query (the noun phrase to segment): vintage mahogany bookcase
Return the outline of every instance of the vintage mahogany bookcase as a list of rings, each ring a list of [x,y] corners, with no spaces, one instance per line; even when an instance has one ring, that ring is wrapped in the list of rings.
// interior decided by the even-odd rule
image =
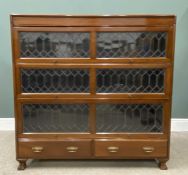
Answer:
[[[27,159],[155,159],[161,169],[167,169],[166,163],[169,158],[170,128],[172,89],[174,53],[175,28],[176,18],[172,15],[139,15],[117,16],[87,16],[53,15],[11,15],[14,82],[16,131],[16,157],[19,162],[18,170],[25,169]]]

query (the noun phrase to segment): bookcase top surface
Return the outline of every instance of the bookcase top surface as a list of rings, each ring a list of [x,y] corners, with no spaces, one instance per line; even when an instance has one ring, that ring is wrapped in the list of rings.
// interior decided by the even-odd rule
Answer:
[[[174,15],[165,15],[143,14],[137,15],[139,14],[131,15],[73,15],[49,14],[43,15],[45,14],[12,14],[11,16],[10,14],[12,26],[18,27],[22,27],[39,26],[50,27],[55,26],[59,27],[63,26],[66,27],[70,26],[75,27],[107,27],[120,27],[139,26],[166,26],[168,27],[174,25],[176,22],[176,16]]]
[[[130,15],[122,14],[114,14],[110,15],[112,14],[95,15],[79,15],[63,14],[11,14],[11,16],[20,17],[79,17],[77,18],[82,17],[82,18],[84,17],[89,18],[87,17],[94,18],[111,18],[115,17],[122,18],[133,18],[131,17],[144,18],[142,17],[146,18],[157,17],[155,18],[162,17],[162,18],[169,17],[167,18],[171,17],[174,18],[177,16],[173,14],[128,14]]]

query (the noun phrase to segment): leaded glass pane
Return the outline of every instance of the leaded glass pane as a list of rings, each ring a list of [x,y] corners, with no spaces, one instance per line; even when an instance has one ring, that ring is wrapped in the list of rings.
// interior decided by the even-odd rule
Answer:
[[[163,106],[159,104],[98,104],[96,108],[96,128],[97,132],[150,132],[162,132],[162,126],[163,110]]]
[[[89,130],[88,123],[89,109],[88,105],[84,104],[24,104],[23,107],[23,124],[24,132],[77,132],[88,132]]]
[[[66,93],[89,92],[89,70],[85,69],[21,69],[21,84],[22,92],[27,93]]]
[[[97,57],[100,58],[106,57],[107,58],[113,58],[117,57],[121,58],[126,57],[165,57],[166,53],[167,32],[98,32],[97,35]]]
[[[89,33],[85,32],[20,32],[20,37],[19,35],[20,41],[20,56],[23,57],[39,57],[37,58],[44,57],[51,58],[55,57],[60,58],[60,57],[65,58],[71,57],[76,58],[85,57],[89,57],[89,42],[90,38]]]
[[[165,73],[163,69],[98,69],[97,72],[97,92],[100,93],[160,93],[164,91],[164,79]]]

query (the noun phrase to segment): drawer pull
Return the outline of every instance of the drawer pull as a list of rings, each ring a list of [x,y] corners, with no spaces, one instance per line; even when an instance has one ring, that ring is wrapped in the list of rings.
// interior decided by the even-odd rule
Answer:
[[[39,146],[34,146],[36,147],[32,147],[32,151],[35,153],[39,153],[43,151],[45,149],[43,147]]]
[[[75,153],[73,152],[77,152],[78,148],[79,147],[72,146],[70,146],[66,148],[68,152]]]
[[[154,151],[154,147],[143,147],[143,151],[146,153],[152,153]]]
[[[118,152],[119,148],[120,147],[111,146],[107,148],[109,152],[114,153]]]

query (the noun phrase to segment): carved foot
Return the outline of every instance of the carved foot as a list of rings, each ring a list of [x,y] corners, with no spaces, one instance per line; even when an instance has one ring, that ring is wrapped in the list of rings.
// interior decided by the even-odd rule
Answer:
[[[167,160],[165,159],[159,159],[157,160],[159,168],[162,170],[167,170],[168,168],[166,164]]]
[[[20,170],[24,170],[26,167],[26,161],[28,160],[19,160],[18,159],[19,165],[17,169]]]

